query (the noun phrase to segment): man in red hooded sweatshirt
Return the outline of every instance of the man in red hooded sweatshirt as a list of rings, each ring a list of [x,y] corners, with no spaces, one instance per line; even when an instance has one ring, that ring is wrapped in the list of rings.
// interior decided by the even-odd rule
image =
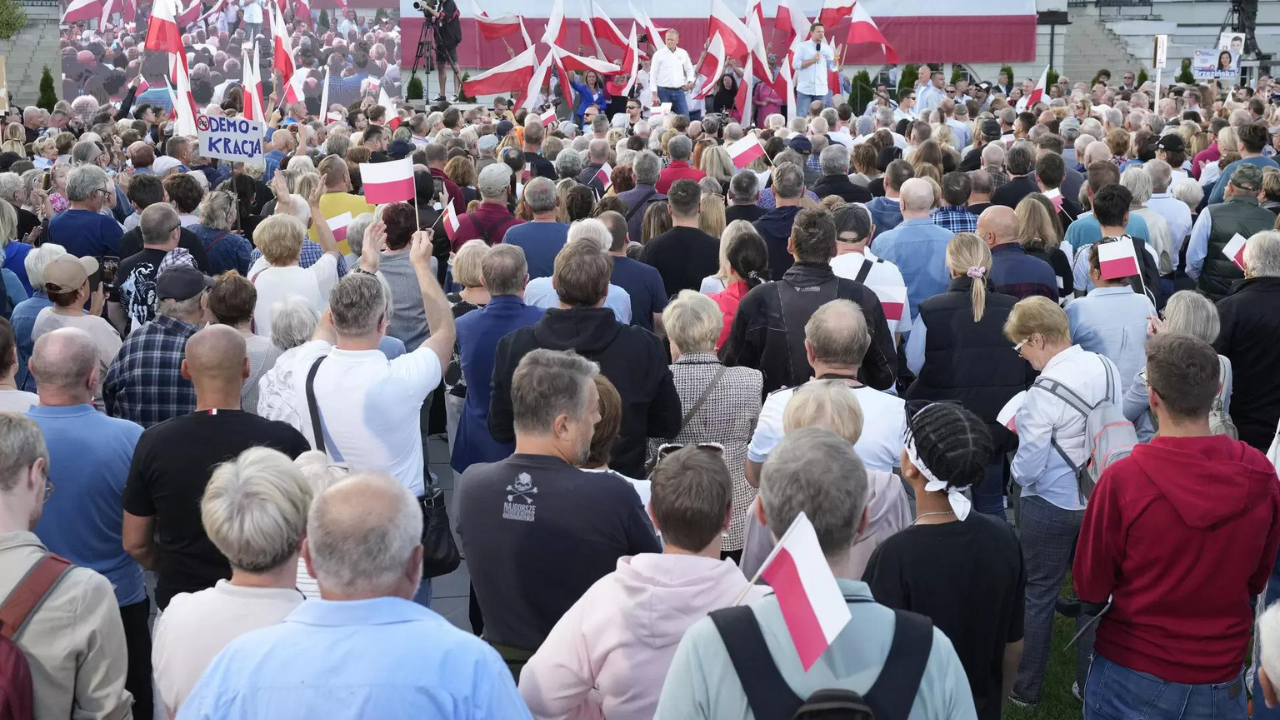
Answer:
[[[1083,520],[1073,571],[1076,592],[1085,603],[1112,603],[1097,629],[1094,658],[1085,690],[1085,720],[1140,717],[1147,719],[1230,720],[1247,716],[1242,668],[1252,628],[1250,598],[1262,592],[1271,574],[1280,541],[1280,481],[1264,455],[1246,443],[1210,433],[1209,410],[1219,387],[1219,358],[1209,344],[1187,335],[1161,334],[1148,341],[1146,369],[1150,406],[1158,421],[1158,436],[1105,470],[1090,499]]]

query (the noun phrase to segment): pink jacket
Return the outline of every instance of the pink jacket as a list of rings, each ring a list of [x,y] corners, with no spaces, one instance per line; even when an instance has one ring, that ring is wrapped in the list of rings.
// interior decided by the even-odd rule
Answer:
[[[686,629],[711,611],[731,605],[749,583],[735,563],[696,556],[647,553],[619,559],[616,571],[598,580],[561,619],[521,673],[519,691],[537,720],[567,719],[652,720],[671,660]],[[755,587],[746,595],[745,604],[765,595],[767,588]]]

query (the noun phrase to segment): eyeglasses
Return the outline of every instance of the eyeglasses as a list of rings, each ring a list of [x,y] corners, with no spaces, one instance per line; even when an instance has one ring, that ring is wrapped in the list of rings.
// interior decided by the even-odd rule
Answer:
[[[1022,349],[1025,345],[1031,341],[1030,336],[1022,341],[1016,344],[1013,348],[1015,352],[1021,357],[1022,355]]]
[[[657,455],[657,461],[660,462],[668,456],[689,446],[683,443],[665,443],[658,448]],[[713,442],[705,442],[692,445],[692,447],[715,454],[722,457],[724,453],[724,447],[722,444]]]
[[[49,500],[55,489],[54,484],[50,480],[46,479],[46,483],[43,498],[46,503]]]

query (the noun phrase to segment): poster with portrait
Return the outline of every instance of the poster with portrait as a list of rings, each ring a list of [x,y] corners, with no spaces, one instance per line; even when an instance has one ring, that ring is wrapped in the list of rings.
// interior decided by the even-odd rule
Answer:
[[[1234,66],[1238,73],[1240,67],[1240,60],[1243,53],[1243,48],[1245,37],[1243,33],[1225,32],[1220,34],[1218,46],[1219,51],[1226,51],[1231,53]]]
[[[1192,61],[1192,74],[1198,80],[1222,79],[1231,80],[1238,76],[1237,58],[1233,57],[1229,49],[1224,50],[1216,49],[1194,50]]]

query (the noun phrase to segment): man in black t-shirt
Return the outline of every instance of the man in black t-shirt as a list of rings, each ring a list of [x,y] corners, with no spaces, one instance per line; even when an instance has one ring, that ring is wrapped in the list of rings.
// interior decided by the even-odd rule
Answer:
[[[178,246],[181,225],[176,212],[170,205],[156,203],[148,207],[142,212],[139,224],[144,244],[142,251],[124,258],[118,266],[115,283],[119,294],[119,303],[130,319],[132,328],[140,327],[153,319],[156,311],[155,280],[161,264],[170,251]]]
[[[637,493],[625,478],[612,472],[588,472],[578,468],[588,457],[595,424],[600,420],[598,392],[594,381],[599,366],[572,352],[545,350],[531,350],[519,363],[510,388],[516,438],[515,454],[502,462],[472,465],[458,481],[458,528],[478,602],[484,618],[485,638],[496,646],[516,672],[526,659],[537,650],[560,617],[600,578],[616,569],[618,558],[645,552],[661,552]]]
[[[194,384],[197,397],[197,411],[162,422],[144,431],[135,449],[122,500],[124,511],[123,542],[127,551],[145,568],[158,571],[156,602],[162,611],[175,594],[209,588],[232,574],[228,562],[207,537],[201,523],[200,500],[214,468],[252,447],[269,447],[294,458],[311,448],[304,436],[288,424],[267,420],[240,410],[241,386],[248,373],[245,339],[230,326],[213,325],[193,335],[187,343],[183,372]]]
[[[446,66],[452,66],[454,75],[455,93],[449,98],[449,102],[456,102],[458,93],[463,92],[457,64],[457,48],[462,39],[459,9],[453,0],[426,0],[431,22],[435,29],[435,55],[440,91],[436,101],[444,101],[445,77]]]

